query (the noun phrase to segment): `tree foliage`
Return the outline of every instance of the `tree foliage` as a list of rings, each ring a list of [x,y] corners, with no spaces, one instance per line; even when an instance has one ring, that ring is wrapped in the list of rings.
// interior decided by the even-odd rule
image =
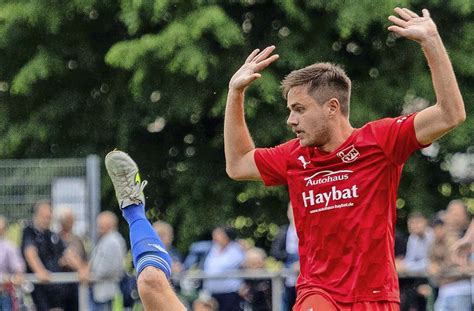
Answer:
[[[182,249],[217,224],[232,221],[245,235],[253,237],[260,244],[267,244],[285,218],[286,188],[265,189],[259,182],[237,183],[226,178],[223,150],[223,116],[228,80],[253,48],[275,43],[280,58],[248,92],[246,109],[249,126],[258,146],[275,145],[292,136],[285,124],[287,110],[279,90],[279,81],[290,71],[317,61],[328,61],[343,64],[353,81],[351,116],[353,125],[358,126],[377,118],[395,115],[435,100],[429,71],[420,47],[416,43],[396,38],[386,30],[388,16],[397,4],[415,9],[429,8],[451,56],[467,106],[468,115],[472,115],[474,64],[471,59],[474,51],[474,23],[472,2],[463,0],[443,1],[432,0],[348,1],[235,0],[231,1],[123,0],[84,0],[66,1],[2,0],[0,7],[0,157],[5,158],[48,157],[80,157],[94,152],[102,156],[115,147],[128,151],[137,161],[150,184],[147,190],[148,206],[157,208],[150,213],[173,223]],[[443,208],[451,198],[473,199],[473,183],[452,181],[446,167],[451,155],[472,148],[474,125],[470,118],[466,123],[442,139],[438,156],[430,159],[418,153],[407,163],[399,192],[399,218],[403,220],[408,211],[415,209],[430,213]],[[116,208],[111,185],[104,173],[103,182],[103,209]]]

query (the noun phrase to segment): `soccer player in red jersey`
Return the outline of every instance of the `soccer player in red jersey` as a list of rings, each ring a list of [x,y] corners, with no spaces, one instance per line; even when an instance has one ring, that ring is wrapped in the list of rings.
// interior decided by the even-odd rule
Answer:
[[[397,190],[403,165],[412,152],[429,144],[460,124],[465,120],[464,105],[451,64],[436,27],[426,9],[420,16],[408,9],[394,8],[399,17],[390,15],[389,19],[393,24],[388,30],[420,43],[430,68],[437,100],[436,104],[415,114],[373,121],[360,128],[353,128],[349,121],[350,80],[339,66],[327,63],[318,63],[290,73],[282,82],[283,92],[289,111],[288,122],[297,138],[272,148],[255,148],[246,124],[244,112],[244,94],[247,87],[261,76],[260,72],[277,59],[279,55],[272,55],[274,46],[252,52],[230,81],[225,115],[224,136],[227,174],[235,180],[262,180],[267,186],[288,185],[298,235],[301,270],[297,285],[297,300],[294,310],[399,310],[399,290],[394,261],[394,240]]]

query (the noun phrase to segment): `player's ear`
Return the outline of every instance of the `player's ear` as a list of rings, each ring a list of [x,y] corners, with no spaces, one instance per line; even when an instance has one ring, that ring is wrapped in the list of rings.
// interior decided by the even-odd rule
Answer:
[[[340,104],[337,98],[332,98],[327,101],[327,105],[330,119],[331,118],[334,117],[339,110],[340,110]]]

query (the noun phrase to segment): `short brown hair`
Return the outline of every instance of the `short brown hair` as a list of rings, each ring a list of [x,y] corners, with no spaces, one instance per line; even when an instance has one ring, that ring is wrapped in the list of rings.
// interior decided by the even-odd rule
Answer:
[[[321,104],[332,98],[337,98],[341,106],[341,113],[347,117],[349,114],[349,105],[351,89],[351,81],[343,69],[338,65],[330,63],[315,63],[315,64],[293,71],[284,78],[281,84],[284,99],[287,99],[288,92],[294,87],[304,85],[308,86],[308,92]]]

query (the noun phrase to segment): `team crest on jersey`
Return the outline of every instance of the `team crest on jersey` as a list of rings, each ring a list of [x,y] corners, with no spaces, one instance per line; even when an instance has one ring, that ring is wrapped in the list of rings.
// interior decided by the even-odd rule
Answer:
[[[300,155],[297,159],[302,163],[303,167],[303,169],[306,169],[307,165],[308,165],[312,162],[308,161],[306,161],[304,157],[305,156]]]
[[[350,146],[344,149],[337,153],[337,156],[345,163],[351,163],[358,159],[358,158],[360,155],[359,151],[353,145]]]

